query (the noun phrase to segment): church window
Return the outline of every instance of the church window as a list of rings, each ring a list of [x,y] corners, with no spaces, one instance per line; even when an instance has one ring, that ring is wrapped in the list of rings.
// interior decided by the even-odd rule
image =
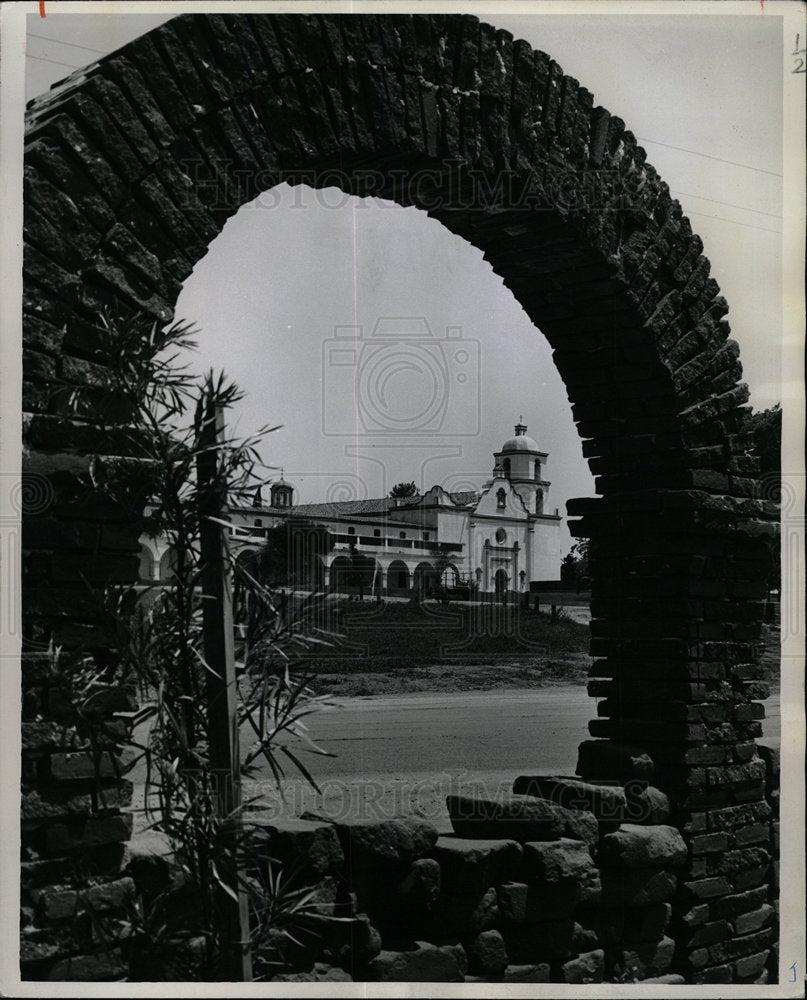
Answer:
[[[509,458],[505,458],[502,463],[503,467],[503,471],[506,478],[510,480],[511,474],[511,462]]]
[[[497,492],[497,509],[504,509],[506,505],[506,493],[504,489],[500,488]]]
[[[355,535],[355,527],[351,526],[349,526],[346,532],[350,535]]]

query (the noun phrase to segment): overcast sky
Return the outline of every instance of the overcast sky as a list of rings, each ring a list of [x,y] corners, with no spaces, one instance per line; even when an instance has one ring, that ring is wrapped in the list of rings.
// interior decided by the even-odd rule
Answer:
[[[319,192],[283,187],[244,208],[231,220],[184,285],[176,316],[195,322],[201,330],[199,367],[223,367],[249,394],[239,413],[239,429],[247,433],[264,423],[283,424],[263,449],[264,458],[299,486],[299,501],[382,494],[401,479],[460,488],[481,483],[491,470],[493,453],[510,434],[520,414],[549,459],[550,505],[564,511],[566,498],[593,492],[564,391],[546,343],[478,251],[417,210],[350,199],[335,190]],[[716,277],[731,307],[729,318],[757,409],[781,400],[782,26],[778,16],[683,16],[503,15],[472,7],[474,12],[547,52],[634,132],[702,237]],[[419,348],[426,368],[419,374],[380,362],[375,367],[385,377],[368,403],[400,417],[411,406],[415,430],[397,435],[395,447],[377,448],[357,415],[350,373],[332,364],[334,328],[359,325],[367,342],[381,317],[414,317],[431,330],[433,349]],[[28,17],[26,92],[30,99],[66,74],[162,22],[161,15],[51,14]],[[447,328],[467,345],[462,357],[466,382],[451,381],[447,410],[430,421],[426,416],[445,345]],[[430,432],[440,418],[441,433]]]

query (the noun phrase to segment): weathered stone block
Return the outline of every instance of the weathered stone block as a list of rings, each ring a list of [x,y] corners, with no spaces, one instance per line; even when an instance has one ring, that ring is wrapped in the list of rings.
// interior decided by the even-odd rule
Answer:
[[[150,830],[138,833],[126,846],[126,870],[133,880],[138,891],[147,895],[159,893],[169,885],[173,872],[177,866],[172,842],[168,836],[157,831]]]
[[[353,977],[343,969],[323,963],[316,962],[310,972],[280,973],[271,977],[270,982],[296,983],[311,982],[353,982]]]
[[[427,942],[416,942],[413,948],[405,951],[389,951],[383,950],[369,963],[368,971],[372,981],[387,982],[462,982],[464,978],[455,949],[448,946],[438,947]]]
[[[689,843],[691,852],[694,855],[720,853],[726,850],[730,843],[730,839],[728,835],[724,833],[713,833],[696,836],[692,838]]]
[[[48,828],[45,833],[45,846],[48,853],[55,854],[74,849],[124,841],[128,840],[131,834],[133,818],[131,814],[92,817],[80,825],[58,823]]]
[[[382,944],[381,936],[364,913],[351,917],[321,916],[312,916],[306,920],[306,927],[314,933],[322,943],[322,956],[334,964],[349,968],[360,967],[379,954]]]
[[[573,939],[575,925],[572,919],[537,923],[504,925],[501,930],[510,959],[517,963],[524,963],[559,960],[566,960],[574,954]]]
[[[562,982],[572,984],[583,984],[602,983],[605,975],[605,952],[601,949],[596,949],[579,955],[574,959],[568,961],[561,966],[560,977]]]
[[[108,951],[86,955],[79,955],[60,960],[50,967],[46,977],[48,981],[120,981],[127,975],[128,965],[120,948],[116,948]]]
[[[513,787],[513,793],[527,795],[546,800],[568,810],[583,810],[592,813],[598,821],[621,822],[628,818],[625,788],[617,784],[584,782],[576,778],[539,775],[524,775],[516,778]]]
[[[507,967],[502,975],[501,982],[506,983],[517,983],[550,982],[550,966],[547,962],[538,964],[512,964]]]
[[[56,921],[74,917],[83,910],[94,912],[105,912],[124,909],[133,901],[135,893],[134,882],[129,878],[125,878],[81,890],[40,889],[32,891],[32,897],[36,905],[39,918],[50,921]]]
[[[618,831],[605,834],[599,842],[598,857],[600,865],[611,868],[641,868],[669,866],[674,867],[684,864],[688,855],[686,844],[676,828],[668,826],[642,826],[631,824],[623,824]]]
[[[577,879],[589,876],[596,870],[588,848],[585,843],[564,838],[556,841],[538,842],[524,844],[524,858],[525,870],[529,877],[548,883],[555,883],[569,879]]]
[[[464,895],[441,892],[429,918],[429,925],[433,936],[454,935],[465,938],[492,927],[498,922],[499,912],[496,889],[491,887]]]
[[[326,822],[318,822],[288,817],[267,818],[258,813],[247,813],[244,817],[244,825],[257,842],[264,841],[268,855],[284,866],[317,877],[339,870],[344,863],[345,857],[334,826]]]
[[[574,913],[578,898],[578,881],[574,879],[566,879],[555,883],[538,885],[534,883],[510,882],[502,883],[496,887],[499,909],[502,916],[515,923],[541,922],[551,916],[560,919],[568,917]]]
[[[442,886],[445,891],[456,895],[468,894],[512,879],[516,876],[522,860],[522,847],[514,840],[473,840],[448,836],[440,836],[433,849],[433,855],[440,865]]]
[[[99,778],[112,778],[122,776],[134,759],[134,751],[128,748],[119,754],[108,751],[102,751],[97,756],[87,751],[71,753],[53,753],[50,757],[50,772],[53,779],[57,781],[79,780]]]
[[[600,868],[602,891],[599,904],[602,908],[609,909],[616,907],[636,907],[666,902],[672,898],[677,886],[677,878],[672,872],[657,868],[635,869],[616,869]]]
[[[751,979],[760,975],[765,967],[770,952],[766,950],[756,954],[747,956],[739,959],[734,963],[734,970],[736,977],[740,980],[746,980]]]
[[[773,906],[765,904],[758,909],[748,913],[738,914],[734,920],[734,930],[736,934],[741,935],[751,933],[760,929],[772,922],[775,912]]]
[[[593,843],[597,836],[597,825],[592,815],[567,810],[553,802],[528,795],[511,795],[503,798],[489,799],[480,796],[464,795],[449,795],[446,801],[453,828],[458,837],[512,839],[523,843],[532,840],[550,840],[564,835]]]
[[[767,902],[767,887],[763,886],[758,888],[754,888],[744,892],[721,896],[713,899],[708,904],[713,917],[726,917],[730,920],[740,914],[749,913],[756,910]]]
[[[479,933],[466,947],[466,951],[470,970],[473,974],[481,976],[500,976],[508,965],[508,957],[504,940],[499,930],[491,929]]]
[[[675,943],[672,938],[665,937],[657,942],[635,943],[625,943],[609,955],[609,964],[618,964],[624,971],[641,980],[651,977],[666,975],[669,971],[672,963],[675,949]]]
[[[69,856],[22,863],[20,867],[20,880],[23,887],[33,889],[60,884],[70,884],[83,879],[117,875],[124,869],[127,861],[127,845],[120,843],[112,843],[88,850],[79,850]]]
[[[679,944],[688,948],[698,948],[724,940],[731,932],[732,928],[727,920],[714,920],[700,925],[682,933],[676,936]]]
[[[428,855],[437,841],[439,835],[433,825],[415,816],[396,819],[379,821],[371,820],[358,820],[350,822],[338,822],[334,824],[344,853],[345,861],[348,870],[370,869],[392,865],[405,865],[417,858]]]

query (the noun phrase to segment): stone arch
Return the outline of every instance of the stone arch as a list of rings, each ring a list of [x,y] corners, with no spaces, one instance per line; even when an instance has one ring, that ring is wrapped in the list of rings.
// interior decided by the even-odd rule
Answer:
[[[391,593],[399,591],[407,591],[409,587],[410,576],[408,567],[405,561],[401,560],[393,560],[389,565],[387,572],[387,591]]]
[[[439,575],[435,567],[432,563],[426,561],[422,561],[416,565],[412,575],[412,586],[413,590],[423,597],[427,597],[431,596],[435,587],[439,580]]]
[[[598,777],[605,739],[619,762],[622,743],[660,755],[655,779],[685,813],[696,776],[692,744],[723,747],[728,762],[734,746],[761,734],[757,711],[746,706],[760,694],[757,646],[774,511],[756,498],[755,465],[740,427],[748,395],[722,299],[697,235],[630,131],[544,53],[468,15],[181,15],[69,78],[29,107],[26,135],[23,308],[25,441],[29,468],[49,470],[55,503],[45,515],[28,517],[22,529],[27,591],[23,593],[25,639],[38,642],[89,615],[80,569],[92,573],[100,590],[110,567],[90,558],[110,501],[99,493],[84,498],[86,455],[126,453],[126,444],[92,422],[100,407],[109,421],[115,401],[105,395],[106,367],[98,309],[127,307],[168,322],[182,283],[226,221],[242,204],[284,180],[382,197],[423,210],[478,248],[552,345],[599,497],[569,503],[573,534],[590,537],[592,695],[603,699],[577,768],[583,776]],[[708,775],[700,808],[717,810],[747,801],[750,764]],[[108,548],[130,579],[137,575],[139,526],[132,521]],[[91,386],[83,412],[66,413],[64,384]],[[40,597],[49,588],[59,606]],[[723,684],[720,705],[711,696]]]
[[[334,592],[345,592],[349,587],[350,561],[348,557],[344,556],[338,556],[330,563],[329,572],[329,589]]]

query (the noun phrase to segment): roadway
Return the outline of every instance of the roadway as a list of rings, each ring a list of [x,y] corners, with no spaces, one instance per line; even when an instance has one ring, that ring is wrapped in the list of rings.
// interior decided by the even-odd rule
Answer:
[[[427,693],[336,699],[336,706],[310,717],[309,735],[334,757],[303,755],[323,792],[319,797],[302,780],[292,780],[283,785],[288,800],[281,804],[273,788],[267,765],[245,789],[247,796],[260,795],[278,811],[295,814],[310,809],[334,815],[367,815],[381,818],[403,811],[418,811],[446,829],[444,798],[447,791],[472,788],[492,794],[511,788],[513,779],[521,773],[574,774],[578,743],[587,737],[587,722],[596,715],[594,700],[588,697],[583,686],[560,686],[537,689],[467,692],[448,694]],[[766,702],[765,742],[778,745],[779,725],[778,693]],[[251,743],[245,738],[242,753]]]

